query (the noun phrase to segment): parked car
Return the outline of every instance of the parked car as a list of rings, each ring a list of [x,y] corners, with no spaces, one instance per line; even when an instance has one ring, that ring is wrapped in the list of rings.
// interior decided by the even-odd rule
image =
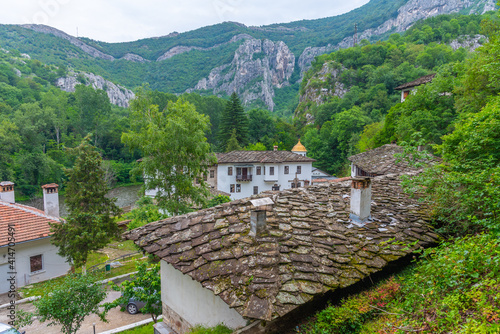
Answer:
[[[145,305],[145,303],[141,301],[137,300],[133,298],[129,298],[129,299],[128,303],[126,307],[128,313],[131,314],[137,314]]]
[[[23,334],[26,332],[20,332],[11,326],[7,324],[0,323],[0,334]]]
[[[122,307],[126,307],[127,312],[130,314],[136,314],[144,307],[146,303],[137,299],[133,297],[132,297],[130,298],[129,299],[127,305],[121,305]],[[137,287],[133,290],[142,289],[141,287]]]

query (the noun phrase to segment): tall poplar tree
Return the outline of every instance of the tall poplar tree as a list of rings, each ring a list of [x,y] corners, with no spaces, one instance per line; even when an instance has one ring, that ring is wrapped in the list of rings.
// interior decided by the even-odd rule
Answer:
[[[54,234],[51,242],[59,248],[59,254],[65,257],[75,266],[85,266],[89,253],[103,247],[119,234],[119,228],[112,218],[120,213],[120,209],[115,204],[113,199],[104,197],[109,190],[105,181],[102,166],[102,159],[96,148],[89,143],[91,136],[87,136],[78,147],[69,151],[77,156],[74,167],[65,171],[68,178],[66,185],[66,203],[70,212],[64,224],[51,224],[51,230]]]
[[[219,146],[219,150],[223,152],[227,150],[227,146],[231,138],[234,129],[236,131],[236,136],[239,146],[244,147],[249,143],[248,136],[248,118],[245,113],[237,94],[233,92],[227,104],[220,121],[218,137]]]

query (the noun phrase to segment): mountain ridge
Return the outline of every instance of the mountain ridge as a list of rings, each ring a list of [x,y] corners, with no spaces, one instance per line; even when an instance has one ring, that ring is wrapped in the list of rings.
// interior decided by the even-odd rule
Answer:
[[[368,39],[374,41],[390,33],[403,31],[420,19],[444,13],[481,13],[495,8],[495,0],[372,0],[366,4],[350,12],[337,16],[313,20],[305,20],[255,27],[233,22],[225,22],[186,32],[122,43],[109,43],[74,37],[52,27],[32,25],[12,26],[0,25],[0,45],[15,48],[47,63],[62,64],[76,70],[95,73],[108,80],[130,88],[149,83],[151,88],[174,93],[189,91],[198,91],[205,94],[228,95],[234,91],[243,96],[247,106],[258,105],[273,110],[277,102],[275,98],[285,86],[297,92],[300,80],[316,56],[354,45],[355,23],[359,32],[356,40]],[[269,41],[275,44],[283,44],[294,57],[293,64],[272,61],[256,72],[246,71],[250,79],[228,82],[231,78],[213,85],[203,85],[223,67],[226,71],[237,73],[244,68],[255,68],[254,52],[243,55],[239,47],[254,40]],[[265,79],[264,73],[270,73],[285,66],[292,73],[279,82]],[[53,56],[47,56],[41,50],[49,44],[58,45]],[[59,44],[58,39],[66,40],[73,48]],[[28,29],[47,36],[33,35],[23,29]],[[22,45],[23,38],[30,40],[31,45]],[[246,58],[249,63],[245,64],[234,59]]]

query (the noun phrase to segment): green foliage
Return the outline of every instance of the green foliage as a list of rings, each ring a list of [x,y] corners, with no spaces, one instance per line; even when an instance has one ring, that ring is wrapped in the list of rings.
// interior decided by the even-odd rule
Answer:
[[[62,325],[61,332],[67,334],[76,333],[80,328],[85,318],[91,314],[97,314],[101,320],[107,322],[104,313],[99,311],[99,304],[105,299],[106,295],[105,288],[100,284],[95,284],[97,278],[89,274],[85,275],[74,274],[66,276],[52,291],[33,303],[35,307],[35,314],[40,322],[49,321],[48,325]]]
[[[160,213],[158,208],[150,197],[145,196],[140,199],[136,202],[137,206],[138,207],[123,215],[123,218],[132,220],[127,226],[127,229],[130,230],[143,226],[151,222],[157,221],[168,217],[168,215]]]
[[[165,111],[159,111],[158,105],[152,104],[151,98],[146,92],[141,90],[137,93],[137,98],[132,102],[131,113],[133,127],[131,131],[123,133],[122,141],[132,149],[139,149],[144,156],[138,168],[145,177],[145,189],[157,189],[156,200],[159,207],[175,214],[188,211],[191,205],[203,205],[208,195],[206,183],[201,178],[199,186],[194,186],[194,179],[206,173],[209,165],[215,163],[215,156],[209,152],[209,145],[206,141],[205,133],[209,128],[209,117],[197,113],[193,105],[181,99],[174,103],[169,103]]]
[[[84,266],[91,251],[102,248],[118,234],[120,230],[112,218],[120,213],[119,209],[114,203],[114,199],[105,198],[108,189],[104,179],[104,172],[102,168],[102,158],[93,146],[88,143],[88,137],[76,148],[70,151],[77,156],[74,167],[66,170],[68,181],[66,185],[66,204],[70,212],[64,224],[57,223],[51,224],[51,230],[54,234],[51,242],[59,248],[58,253],[76,266]]]
[[[119,287],[113,285],[114,289],[122,292],[121,297],[110,303],[105,303],[104,305],[106,312],[115,307],[128,304],[130,298],[144,302],[145,306],[141,310],[142,313],[150,313],[153,320],[156,324],[158,315],[162,313],[161,288],[160,263],[153,264],[149,270],[146,262],[137,262],[136,265],[137,273],[131,276],[131,280],[124,281]]]
[[[401,285],[393,278],[391,278],[372,289],[350,297],[342,301],[340,305],[332,305],[317,313],[314,319],[314,321],[301,328],[305,333],[316,334],[337,333],[350,334],[359,333],[366,321],[372,318],[400,293]]]
[[[219,324],[219,325],[212,327],[207,327],[199,325],[195,326],[196,327],[191,328],[188,334],[231,334],[233,331],[229,328],[223,324]]]
[[[367,334],[371,333],[388,334],[415,332],[426,333],[497,333],[500,328],[500,305],[498,301],[500,297],[499,281],[500,247],[498,238],[490,234],[480,234],[442,243],[439,247],[421,251],[421,258],[414,266],[366,291],[349,297],[339,305],[332,305],[319,312],[301,328],[301,332],[310,333],[358,333]]]
[[[499,283],[500,271],[500,251],[498,238],[487,234],[483,234],[456,240],[454,244],[450,242],[442,243],[438,248],[425,250],[423,254],[424,260],[415,269],[413,275],[405,278],[400,302],[398,307],[405,310],[409,316],[406,322],[414,328],[425,328],[425,332],[440,333],[451,332],[455,333],[466,332],[472,328],[482,326],[485,330],[481,333],[494,333],[500,329],[499,307],[498,300],[500,296]],[[431,317],[433,321],[427,321]]]
[[[228,151],[229,144],[233,135],[235,137],[232,144],[233,151],[235,146],[242,147],[246,146],[248,142],[248,118],[236,93],[232,93],[230,98],[222,115],[218,134],[218,143],[220,151]]]
[[[231,136],[227,142],[226,147],[226,152],[237,151],[242,149],[238,142],[236,129],[233,129],[231,133]]]
[[[500,173],[500,157],[499,153],[500,143],[500,97],[496,97],[479,113],[470,115],[457,124],[455,130],[450,134],[443,137],[443,142],[437,149],[444,159],[444,163],[433,166],[412,180],[407,180],[407,188],[412,192],[417,188],[424,193],[432,206],[442,232],[454,234],[464,234],[482,227],[496,232],[500,232]]]
[[[208,208],[216,206],[224,203],[231,202],[231,198],[229,196],[225,195],[217,195],[209,200],[207,206],[206,204],[206,208]]]

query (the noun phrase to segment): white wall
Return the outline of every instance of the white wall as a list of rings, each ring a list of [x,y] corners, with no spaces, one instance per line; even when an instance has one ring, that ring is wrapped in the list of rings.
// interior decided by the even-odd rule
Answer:
[[[37,240],[18,244],[15,245],[15,263],[16,269],[17,287],[20,287],[66,274],[70,270],[70,266],[61,256],[57,255],[58,248],[50,243],[50,238],[45,238]],[[7,263],[8,257],[7,255],[8,247],[2,247],[0,250],[0,278],[2,283],[0,285],[0,293],[7,292],[9,288],[5,282],[4,277],[11,276],[6,273],[10,271]],[[43,269],[39,272],[31,274],[30,270],[30,257],[34,256],[42,254]]]
[[[229,193],[232,199],[239,199],[248,197],[253,195],[253,187],[257,185],[259,193],[263,191],[272,190],[272,188],[275,183],[280,186],[280,190],[289,189],[294,178],[297,166],[301,166],[301,174],[296,175],[300,181],[302,186],[304,186],[304,180],[308,180],[310,182],[312,178],[312,162],[306,163],[296,163],[255,164],[251,167],[252,181],[236,181],[236,168],[238,164],[218,164],[217,181],[217,189]],[[230,184],[241,184],[241,192],[237,193],[238,192],[230,193]],[[256,167],[261,166],[262,170],[265,166],[265,175],[256,175]],[[233,175],[229,176],[227,173],[229,167],[233,167]],[[269,175],[270,167],[275,167],[274,176]],[[289,166],[289,174],[284,174],[285,166]]]
[[[231,328],[238,328],[246,325],[246,320],[219,297],[214,295],[212,291],[205,288],[198,282],[174,268],[174,267],[163,260],[161,262],[161,288],[162,302],[167,305],[180,316],[193,326],[199,324],[210,327],[222,323]]]

